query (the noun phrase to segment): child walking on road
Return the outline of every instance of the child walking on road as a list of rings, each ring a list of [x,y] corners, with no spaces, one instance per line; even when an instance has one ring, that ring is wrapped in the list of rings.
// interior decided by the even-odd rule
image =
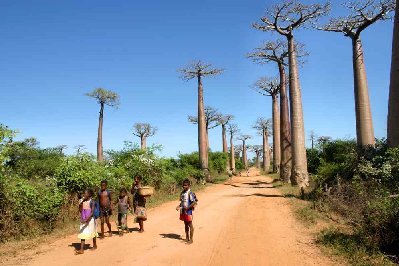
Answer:
[[[97,249],[96,239],[97,235],[96,226],[96,221],[94,217],[95,202],[92,199],[93,192],[89,189],[84,192],[83,198],[79,201],[80,223],[80,232],[77,238],[81,239],[81,243],[80,250],[76,250],[77,255],[84,253],[85,240],[93,239],[93,250]]]
[[[141,176],[135,176],[134,178],[134,182],[131,189],[131,193],[133,194],[133,204],[134,212],[137,218],[137,222],[139,223],[139,233],[145,232],[144,231],[144,221],[147,220],[146,214],[145,203],[146,205],[146,200],[145,196],[141,196],[138,191],[141,186]]]
[[[111,198],[111,194],[110,190],[107,189],[107,182],[108,181],[104,180],[102,181],[101,182],[101,188],[98,192],[98,199],[100,208],[101,228],[101,238],[105,237],[104,236],[104,223],[106,223],[108,227],[109,236],[112,237],[111,224],[109,219],[112,214],[112,209],[111,202],[112,204]]]
[[[118,200],[118,230],[120,235],[122,236],[124,231],[128,233],[129,233],[128,227],[127,224],[127,218],[128,210],[130,210],[131,209],[129,201],[129,197],[128,197],[126,188],[121,188]]]
[[[190,180],[186,178],[183,182],[183,190],[180,195],[180,202],[179,206],[176,207],[176,210],[180,210],[180,220],[184,221],[185,227],[186,238],[185,240],[188,244],[192,244],[193,243],[193,239],[194,229],[192,219],[193,221],[193,211],[198,201],[195,194],[190,190],[191,184]]]

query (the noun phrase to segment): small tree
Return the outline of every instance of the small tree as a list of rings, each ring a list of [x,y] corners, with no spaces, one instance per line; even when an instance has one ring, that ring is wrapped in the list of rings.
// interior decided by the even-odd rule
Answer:
[[[279,173],[281,155],[280,157],[280,117],[278,105],[278,96],[281,87],[278,78],[269,78],[263,77],[257,81],[254,85],[258,92],[263,95],[272,97],[272,107],[273,129],[272,133],[273,135],[273,173]]]
[[[292,181],[298,183],[302,188],[309,185],[309,177],[307,169],[307,164],[305,142],[304,123],[302,105],[302,99],[298,71],[297,60],[294,37],[294,31],[304,27],[310,23],[315,23],[321,17],[327,14],[330,8],[329,4],[321,5],[319,4],[305,5],[295,1],[285,1],[268,9],[265,16],[261,18],[261,23],[252,25],[257,29],[264,31],[269,31],[276,32],[282,36],[286,37],[288,45],[289,61],[289,70],[290,104],[292,144],[293,164],[292,172],[293,176]]]
[[[237,139],[241,141],[242,141],[242,161],[245,169],[248,169],[248,165],[247,152],[246,141],[249,139],[251,139],[251,136],[249,135],[240,135]]]
[[[225,70],[221,69],[212,68],[212,64],[207,64],[200,61],[197,61],[190,64],[186,67],[179,70],[182,79],[188,81],[192,79],[196,78],[198,82],[198,132],[199,157],[201,169],[206,172],[207,179],[211,177],[209,176],[208,157],[208,149],[206,141],[207,137],[206,132],[206,126],[204,106],[203,91],[202,78],[209,76],[215,76],[220,74]]]
[[[236,124],[228,124],[228,129],[230,136],[230,169],[234,174],[235,170],[235,152],[236,152],[234,144],[234,136],[239,132],[238,128]]]
[[[270,135],[271,120],[269,119],[262,118],[258,118],[253,127],[253,128],[257,130],[259,135],[261,135],[263,140],[263,151],[262,149],[263,157],[263,164],[262,168],[265,173],[269,173],[270,165],[270,146],[269,148],[268,138]]]
[[[146,142],[147,138],[152,136],[156,134],[158,128],[154,127],[148,123],[135,123],[133,126],[133,135],[134,135],[140,138],[141,144],[141,148],[142,150],[146,150]]]
[[[395,6],[394,0],[359,0],[355,2],[348,2],[343,5],[350,10],[350,14],[345,17],[333,18],[325,26],[316,28],[326,31],[342,33],[352,40],[352,47],[354,78],[355,109],[356,115],[356,122],[357,142],[360,147],[374,146],[375,142],[368,88],[364,59],[362,43],[360,37],[361,32],[371,25],[380,20],[385,20],[390,18],[389,13],[394,10]]]
[[[102,143],[103,143],[102,137],[103,127],[103,119],[104,109],[105,105],[116,108],[118,108],[119,104],[119,95],[116,93],[102,88],[98,88],[89,93],[86,93],[86,96],[96,99],[97,103],[100,104],[99,121],[98,131],[97,148],[97,160],[102,162],[103,158],[103,147]]]

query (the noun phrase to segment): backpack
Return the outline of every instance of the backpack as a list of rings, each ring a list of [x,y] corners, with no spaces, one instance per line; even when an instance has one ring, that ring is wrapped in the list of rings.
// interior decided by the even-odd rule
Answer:
[[[100,217],[100,211],[99,202],[97,201],[91,200],[90,202],[90,206],[93,210],[93,205],[91,204],[94,204],[94,210],[93,215],[94,219],[96,219]]]

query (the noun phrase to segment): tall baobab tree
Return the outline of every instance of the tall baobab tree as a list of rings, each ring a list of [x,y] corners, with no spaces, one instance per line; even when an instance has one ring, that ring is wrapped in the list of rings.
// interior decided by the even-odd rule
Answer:
[[[246,141],[252,137],[249,135],[240,135],[237,139],[241,141],[242,141],[242,160],[245,169],[248,169],[248,163],[247,154],[247,150]]]
[[[253,127],[253,128],[257,130],[259,135],[261,135],[263,140],[263,151],[262,149],[263,157],[263,161],[262,168],[265,173],[269,173],[270,165],[270,149],[268,139],[269,134],[270,136],[270,131],[271,123],[270,119],[260,118],[258,118]]]
[[[278,103],[278,95],[280,91],[280,83],[277,78],[271,78],[261,77],[254,85],[254,86],[260,94],[267,96],[272,96],[272,108],[273,130],[273,173],[279,173],[281,155],[280,157],[280,117]]]
[[[257,168],[261,168],[260,163],[260,156],[262,155],[263,151],[263,145],[251,145],[249,148],[254,152],[256,157],[255,158],[255,165]]]
[[[82,150],[84,150],[86,146],[87,145],[83,145],[82,144],[74,146],[75,150],[76,150],[76,154],[80,154]]]
[[[235,152],[234,139],[235,133],[236,135],[239,131],[238,128],[236,124],[228,124],[228,129],[230,136],[230,169],[234,174],[235,170]]]
[[[192,79],[196,78],[198,83],[198,137],[199,155],[200,165],[202,170],[206,172],[206,176],[210,175],[209,174],[208,161],[208,149],[207,145],[206,124],[204,106],[203,91],[202,78],[209,76],[215,76],[221,74],[223,71],[223,69],[212,68],[212,64],[207,64],[200,61],[197,61],[190,64],[183,69],[179,70],[182,79],[188,81]]]
[[[228,115],[220,115],[218,120],[217,122],[220,126],[221,124],[222,132],[222,148],[223,153],[228,154],[228,149],[226,133],[227,131],[227,126],[232,119],[234,119],[234,116],[232,115],[226,114]],[[226,166],[228,171],[231,167],[230,166],[230,161],[229,159]]]
[[[317,135],[316,135],[314,130],[311,130],[309,135],[309,139],[311,142],[311,149],[314,149],[314,142],[316,141]]]
[[[96,88],[91,92],[84,94],[87,96],[96,99],[97,103],[100,104],[99,119],[98,131],[97,148],[97,160],[99,161],[103,161],[103,148],[102,143],[103,143],[102,139],[103,125],[103,118],[105,105],[116,108],[119,106],[119,95],[116,93],[112,91],[101,88]]]
[[[206,146],[208,151],[209,149],[209,129],[212,129],[218,126],[219,126],[219,120],[222,115],[214,108],[207,105],[204,109],[205,118],[206,136]],[[188,121],[194,124],[198,124],[198,117],[196,116],[188,116]]]
[[[305,187],[309,185],[309,177],[307,169],[307,163],[305,143],[304,122],[303,118],[302,99],[299,80],[297,60],[294,37],[294,31],[305,26],[310,23],[315,23],[321,17],[327,14],[330,8],[329,4],[322,5],[318,4],[304,5],[295,1],[284,1],[284,2],[274,6],[266,11],[266,16],[261,18],[261,23],[252,25],[257,29],[264,31],[269,31],[276,32],[281,35],[286,37],[288,45],[289,67],[290,106],[292,151],[293,158],[292,171],[293,178],[290,180],[299,184],[301,188]]]
[[[399,83],[399,0],[396,0],[396,10],[395,14],[393,35],[392,54],[390,81],[389,93],[388,110],[387,133],[387,141],[389,147],[399,147]]]
[[[394,0],[359,0],[345,3],[344,6],[350,10],[350,14],[345,17],[333,18],[326,25],[317,28],[325,31],[334,32],[338,32],[351,39],[352,43],[354,82],[355,105],[356,121],[357,143],[359,147],[374,146],[375,142],[371,111],[368,88],[362,43],[360,36],[361,32],[371,25],[380,20],[385,20],[389,18],[388,13],[394,10],[395,5]]]
[[[286,182],[290,182],[292,165],[291,142],[291,134],[289,114],[289,107],[287,93],[286,67],[288,64],[288,43],[280,39],[264,43],[261,47],[255,48],[252,52],[248,54],[248,58],[252,59],[256,63],[263,65],[263,64],[274,63],[277,65],[279,71],[280,85],[280,158],[280,179]],[[301,58],[307,56],[308,54],[305,50],[303,44],[296,43],[296,54],[299,62],[302,63]]]
[[[141,149],[144,150],[146,150],[146,142],[147,138],[152,136],[156,134],[157,130],[157,128],[153,126],[148,123],[135,123],[133,126],[133,135],[134,135],[140,138],[141,145]]]

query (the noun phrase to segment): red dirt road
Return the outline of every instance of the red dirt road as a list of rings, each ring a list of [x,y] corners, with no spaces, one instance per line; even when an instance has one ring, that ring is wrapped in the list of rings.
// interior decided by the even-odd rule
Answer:
[[[94,251],[86,250],[84,255],[74,255],[74,243],[78,243],[77,234],[57,240],[48,246],[43,246],[38,249],[38,254],[28,258],[19,258],[1,262],[0,264],[15,265],[17,261],[19,265],[165,265],[335,265],[330,259],[324,256],[314,244],[312,238],[304,227],[298,224],[293,217],[288,200],[280,195],[279,191],[272,187],[270,178],[263,176],[252,176],[248,177],[236,177],[227,183],[210,187],[197,194],[199,202],[194,214],[194,222],[195,229],[194,242],[191,246],[186,244],[179,238],[184,237],[184,225],[178,218],[178,213],[175,209],[179,202],[170,202],[148,211],[149,220],[145,223],[145,231],[142,235],[135,231],[122,237],[116,235],[98,241],[98,249]],[[134,226],[130,220],[129,227]]]

